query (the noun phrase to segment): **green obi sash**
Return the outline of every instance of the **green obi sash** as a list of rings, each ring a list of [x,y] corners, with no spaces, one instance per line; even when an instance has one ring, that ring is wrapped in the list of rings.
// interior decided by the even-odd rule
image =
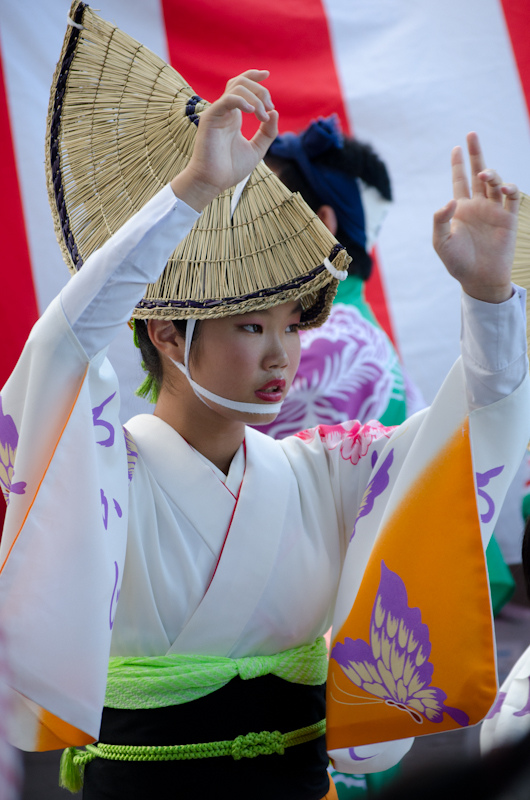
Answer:
[[[305,645],[268,656],[255,656],[233,659],[224,657],[176,654],[148,657],[114,657],[110,659],[105,704],[109,708],[128,709],[150,709],[186,703],[209,694],[221,688],[236,676],[246,680],[272,674],[289,682],[307,685],[322,685],[327,679],[327,648],[324,638],[320,637],[312,645]],[[61,760],[59,784],[75,793],[82,787],[84,766],[95,758],[130,761],[188,760],[222,756],[230,756],[237,760],[275,753],[282,754],[285,749],[321,737],[325,732],[325,719],[308,727],[284,733],[277,731],[251,732],[232,741],[209,742],[189,745],[159,746],[141,746],[102,744],[89,745],[83,750],[72,747],[65,750]]]
[[[136,709],[157,708],[186,703],[209,694],[221,688],[236,676],[246,680],[272,674],[290,682],[308,685],[322,685],[327,679],[327,650],[324,638],[320,637],[312,645],[305,645],[268,656],[254,656],[235,659],[224,657],[174,654],[163,656],[141,657],[114,657],[110,658],[105,703],[106,707],[122,709]]]

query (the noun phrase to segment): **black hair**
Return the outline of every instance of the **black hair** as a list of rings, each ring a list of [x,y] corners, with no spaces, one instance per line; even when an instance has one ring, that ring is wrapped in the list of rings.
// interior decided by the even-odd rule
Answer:
[[[147,320],[134,319],[134,340],[136,345],[140,350],[142,358],[142,367],[147,374],[146,378],[137,390],[136,394],[147,399],[151,402],[156,404],[162,384],[163,376],[163,366],[159,351],[150,338],[147,325]],[[174,326],[181,337],[185,340],[187,320],[172,320]],[[200,321],[196,321],[190,352],[190,359],[199,337]]]
[[[332,148],[311,161],[316,164],[326,166],[336,171],[364,181],[367,185],[375,187],[386,200],[391,200],[392,196],[390,180],[386,166],[369,144],[362,143],[350,137],[345,137],[343,149]],[[324,203],[309,183],[295,161],[276,156],[268,155],[264,158],[268,166],[275,172],[291,192],[299,192],[315,213]],[[352,258],[348,271],[366,280],[370,275],[372,267],[372,259],[365,249],[357,243],[339,226],[335,236],[346,249]]]

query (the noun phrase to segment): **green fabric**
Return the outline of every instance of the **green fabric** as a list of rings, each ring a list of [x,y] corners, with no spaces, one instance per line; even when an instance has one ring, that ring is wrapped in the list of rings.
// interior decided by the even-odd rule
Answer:
[[[399,763],[393,767],[385,771],[373,773],[355,775],[343,773],[330,769],[330,773],[332,777],[336,787],[339,800],[360,800],[360,798],[369,798],[376,797],[381,791],[398,777],[401,767]]]
[[[367,775],[363,774],[354,774],[342,773],[330,768],[329,771],[334,782],[339,800],[361,800],[361,798],[367,798]]]
[[[342,303],[355,306],[366,319],[379,329],[380,327],[370,306],[367,302],[364,295],[364,281],[357,276],[349,275],[346,279],[340,282],[335,296],[334,303]]]
[[[105,702],[106,707],[125,709],[157,708],[186,703],[215,691],[225,685],[237,675],[246,680],[269,674],[273,674],[290,682],[308,685],[322,685],[327,679],[327,648],[324,640],[321,636],[316,642],[269,656],[257,656],[235,659],[220,657],[175,654],[155,657],[115,657],[110,659]]]
[[[493,614],[497,615],[505,604],[509,601],[515,590],[515,582],[511,573],[503,557],[495,536],[492,536],[486,551],[486,558],[489,580]]]
[[[368,793],[368,797],[374,797],[378,795],[382,789],[386,787],[390,783],[396,780],[401,770],[401,764],[398,764],[382,772],[371,773],[366,775]]]

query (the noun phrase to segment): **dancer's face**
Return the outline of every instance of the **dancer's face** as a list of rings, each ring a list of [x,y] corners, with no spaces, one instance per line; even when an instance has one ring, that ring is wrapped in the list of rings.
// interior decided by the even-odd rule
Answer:
[[[299,302],[288,302],[266,310],[202,321],[199,339],[194,347],[190,366],[191,376],[199,385],[220,396],[235,401],[265,405],[284,400],[294,378],[300,359],[300,343],[298,331],[301,313]],[[272,421],[277,414],[243,414],[244,421],[262,424]],[[216,405],[214,410],[230,418],[241,417],[241,413]]]

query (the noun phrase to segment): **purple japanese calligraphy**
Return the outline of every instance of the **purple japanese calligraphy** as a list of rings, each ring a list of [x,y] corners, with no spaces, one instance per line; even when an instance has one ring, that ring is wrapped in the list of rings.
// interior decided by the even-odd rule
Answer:
[[[484,491],[484,487],[488,486],[492,478],[496,477],[501,474],[504,469],[504,465],[491,469],[483,473],[476,472],[477,490],[477,494],[486,501],[487,506],[487,510],[480,514],[480,518],[483,523],[489,523],[492,519],[495,513],[495,504],[492,498],[488,493]]]
[[[514,717],[522,717],[530,714],[530,679],[527,678],[528,689],[528,693],[527,698],[525,705],[521,709],[514,713]]]
[[[367,760],[370,758],[369,756],[365,757],[358,756],[355,752],[355,748],[351,747],[348,751],[350,757],[352,761],[356,761],[358,762]]]
[[[100,489],[100,495],[102,508],[103,520],[105,530],[109,529],[108,528],[109,516],[109,502],[107,498],[103,489]],[[112,500],[114,511],[119,518],[122,518],[123,512],[117,500],[114,499]]]
[[[485,719],[491,719],[498,713],[500,713],[503,703],[506,697],[506,693],[501,691],[498,694],[493,705],[489,711]]]
[[[119,576],[119,568],[117,562],[114,562],[115,570],[115,578],[113,590],[110,604],[109,613],[109,626],[111,631],[113,629],[114,619],[116,611],[116,607],[119,599],[120,593],[120,589],[118,588]]]
[[[115,433],[114,426],[109,422],[101,418],[102,413],[107,405],[115,396],[117,392],[115,392],[104,400],[100,405],[96,406],[92,409],[93,423],[94,427],[103,427],[107,432],[107,438],[98,441],[97,443],[105,447],[110,447],[114,444],[115,438]]]
[[[115,430],[114,425],[102,416],[106,407],[113,399],[116,395],[116,391],[92,409],[93,427],[102,427],[107,433],[107,437],[97,441],[97,444],[109,448],[113,446],[115,442]],[[111,506],[103,488],[100,488],[100,496],[104,528],[108,531],[109,519],[109,513],[113,510],[119,519],[124,515],[120,503],[113,497]],[[134,468],[135,456],[137,459],[137,452],[133,450],[134,441],[123,427],[128,460],[129,482]]]

